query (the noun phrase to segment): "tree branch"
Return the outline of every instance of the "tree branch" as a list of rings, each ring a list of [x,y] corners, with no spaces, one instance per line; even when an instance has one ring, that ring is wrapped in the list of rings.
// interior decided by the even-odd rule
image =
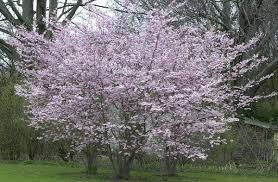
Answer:
[[[77,2],[73,7],[69,13],[66,17],[66,20],[63,21],[64,24],[66,22],[64,21],[71,20],[75,14],[77,10],[82,4],[82,0],[77,0]]]
[[[18,19],[20,22],[20,23],[24,23],[25,22],[22,16],[19,12],[15,6],[14,2],[12,0],[8,0],[8,3],[10,7],[11,7],[13,11],[16,15]]]
[[[106,6],[105,6],[94,4],[91,5],[99,8],[108,9],[110,10],[119,12],[124,13],[132,14],[143,15],[148,15],[146,13],[142,12],[136,12],[132,11],[124,10],[113,8]],[[86,9],[86,10],[91,11],[91,10]]]
[[[6,4],[2,1],[4,0],[0,0],[0,12],[10,23],[14,25],[18,25],[18,21],[16,21],[16,20],[11,13],[7,8]]]

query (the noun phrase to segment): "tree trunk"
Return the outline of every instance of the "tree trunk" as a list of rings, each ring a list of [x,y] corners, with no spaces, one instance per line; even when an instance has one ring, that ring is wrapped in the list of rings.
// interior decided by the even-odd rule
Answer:
[[[97,151],[94,147],[90,146],[88,146],[87,149],[87,167],[86,165],[87,171],[86,169],[87,173],[88,174],[93,175],[97,174]]]
[[[165,156],[164,161],[165,159],[166,174],[169,176],[175,176],[177,172],[176,167],[177,163],[177,159],[172,155],[171,156],[171,151],[172,151],[171,147],[166,147],[165,152]]]
[[[69,162],[69,160],[67,156],[68,154],[68,152],[62,144],[58,149],[58,156],[65,162]]]
[[[28,154],[29,160],[34,160],[36,155],[37,147],[37,145],[36,140],[35,142],[32,138],[29,142],[28,147]]]
[[[28,154],[29,160],[34,160],[35,156],[34,152],[30,149],[29,148],[29,153]]]
[[[129,178],[130,171],[133,160],[133,158],[128,157],[124,156],[124,158],[122,155],[121,158],[117,161],[119,162],[118,165],[118,173],[117,175],[119,179],[121,179],[128,180]]]
[[[231,4],[230,0],[225,0],[221,3],[223,3],[223,17],[224,15],[223,20],[223,22],[226,26],[227,28],[228,26],[229,30],[232,28],[231,21]]]
[[[58,1],[56,0],[53,0],[49,1],[49,19],[56,18],[57,18],[57,11]]]
[[[45,21],[46,15],[46,0],[37,0],[36,17],[37,25],[37,30],[39,34],[45,33],[44,32],[46,29],[46,25]]]
[[[165,159],[166,168],[167,176],[175,176],[177,173],[177,168],[176,170],[177,162],[175,158],[174,160],[174,158],[170,156],[166,156]]]
[[[33,0],[25,0],[22,2],[22,6],[23,12],[22,11],[23,18],[26,24],[25,26],[30,30],[32,29],[33,19],[34,14],[33,7]]]
[[[110,148],[109,146],[109,158],[111,162],[113,169],[115,177],[115,181],[118,182],[122,179],[124,180],[128,180],[132,164],[134,159],[135,153],[131,154],[131,156],[127,156],[120,154],[116,154],[116,159],[114,158]]]

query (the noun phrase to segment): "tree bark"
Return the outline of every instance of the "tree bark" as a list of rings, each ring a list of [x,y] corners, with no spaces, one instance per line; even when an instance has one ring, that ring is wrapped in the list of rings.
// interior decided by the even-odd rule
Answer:
[[[40,34],[44,33],[44,32],[46,29],[46,25],[45,21],[46,15],[46,0],[37,0],[37,6],[36,10],[37,10],[36,14],[37,28],[38,33]]]
[[[174,159],[174,158],[170,156],[166,156],[165,158],[166,172],[167,176],[175,176],[177,173],[177,167],[176,169],[177,163],[176,159]]]
[[[82,5],[82,0],[77,0],[77,3],[73,6],[71,10],[66,17],[66,20],[63,21],[63,23],[67,23],[65,22],[68,21],[72,20],[72,19],[76,13],[77,9]]]
[[[170,147],[166,147],[165,154],[166,154],[165,156],[165,160],[166,174],[169,176],[175,176],[177,173],[177,168],[176,170],[177,163],[177,159],[173,156],[171,154],[171,149]]]
[[[53,0],[49,1],[49,19],[56,18],[57,18],[57,11],[58,1],[56,0]]]
[[[9,10],[6,4],[3,0],[0,0],[0,12],[5,18],[10,23],[15,26],[19,24],[20,22],[17,21]]]
[[[121,180],[121,179],[126,180],[128,180],[130,176],[130,172],[131,168],[134,158],[135,154],[134,152],[129,156],[127,156],[122,154],[118,154],[113,154],[110,147],[108,149],[109,154],[109,158],[111,162],[113,169],[115,177],[115,181],[117,182]],[[116,159],[112,156],[115,155],[116,157]]]
[[[133,158],[128,157],[126,156],[122,156],[122,154],[118,160],[118,172],[117,177],[120,179],[128,180],[129,179],[130,171],[133,161]]]
[[[24,0],[22,3],[22,8],[23,10],[22,15],[25,22],[25,26],[30,30],[32,29],[33,19],[34,14],[33,9],[33,0]]]
[[[97,168],[98,170],[97,161],[97,150],[92,146],[87,146],[87,167],[86,165],[87,171],[86,169],[87,173],[87,174],[92,175],[98,174],[97,173]]]
[[[230,0],[223,0],[223,15],[224,15],[223,19],[223,23],[228,27],[229,27],[230,30],[232,26],[231,23],[231,4]]]

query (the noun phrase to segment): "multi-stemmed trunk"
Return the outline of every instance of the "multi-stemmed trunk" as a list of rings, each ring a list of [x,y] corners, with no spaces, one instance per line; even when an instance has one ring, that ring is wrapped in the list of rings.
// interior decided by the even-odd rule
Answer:
[[[109,158],[113,168],[113,170],[115,177],[115,181],[118,182],[122,179],[124,180],[128,180],[129,179],[131,167],[134,159],[135,154],[134,152],[130,155],[126,155],[114,153],[111,152],[110,147],[109,148]]]
[[[133,162],[133,157],[124,156],[120,156],[118,160],[118,171],[117,178],[127,180],[129,179],[130,170]]]
[[[87,174],[97,174],[97,168],[98,170],[97,161],[97,152],[96,148],[95,148],[91,146],[87,146],[86,156],[87,158],[86,170]]]
[[[165,159],[166,174],[169,176],[175,176],[177,173],[177,161],[176,157],[171,154],[171,149],[170,147],[166,147],[165,154],[165,156],[164,161]]]
[[[170,156],[166,156],[165,159],[166,171],[168,176],[175,176],[177,173],[177,160]]]

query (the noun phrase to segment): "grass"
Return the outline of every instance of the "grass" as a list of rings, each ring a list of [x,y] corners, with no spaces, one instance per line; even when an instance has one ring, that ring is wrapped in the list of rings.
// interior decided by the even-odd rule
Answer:
[[[48,164],[34,163],[25,162],[17,163],[5,163],[1,162],[0,165],[0,182],[109,182],[113,181],[111,171],[107,169],[101,169],[98,175],[94,176],[89,176],[84,173],[84,168],[72,165],[63,165],[47,163]],[[252,175],[234,174],[215,172],[208,170],[187,169],[184,173],[180,173],[175,177],[169,177],[161,176],[157,174],[146,172],[132,172],[130,182],[278,182],[278,176]]]

